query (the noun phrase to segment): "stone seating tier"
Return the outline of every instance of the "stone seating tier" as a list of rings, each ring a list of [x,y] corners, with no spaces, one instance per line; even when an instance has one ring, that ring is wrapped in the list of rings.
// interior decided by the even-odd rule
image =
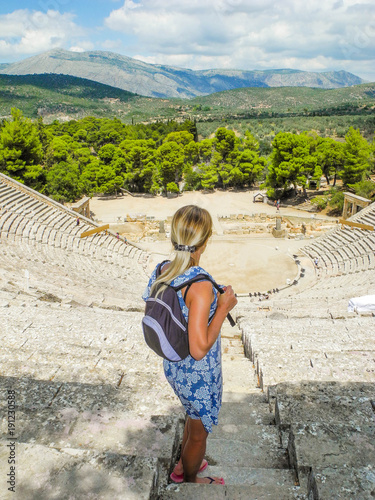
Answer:
[[[22,214],[20,197],[6,231],[1,229],[0,260],[0,307],[7,327],[1,331],[2,361],[0,368],[0,385],[4,391],[14,386],[18,400],[17,408],[20,433],[17,448],[19,460],[18,493],[22,498],[61,497],[68,494],[77,498],[177,499],[190,498],[268,498],[317,500],[324,498],[371,498],[375,489],[373,431],[370,401],[373,397],[373,318],[346,313],[348,297],[374,290],[374,275],[369,257],[369,270],[363,271],[365,263],[359,241],[371,244],[372,239],[357,237],[354,250],[344,257],[316,241],[318,251],[325,249],[324,260],[332,268],[317,279],[286,290],[267,301],[268,311],[260,309],[258,303],[240,299],[236,312],[241,331],[223,325],[224,402],[218,427],[208,441],[207,455],[209,466],[204,475],[220,475],[226,478],[226,487],[191,485],[165,485],[176,458],[182,431],[181,407],[165,381],[160,360],[144,345],[140,328],[143,306],[140,296],[146,283],[145,254],[135,247],[126,245],[110,235],[97,234],[81,240],[80,232],[93,226],[85,219],[78,228],[73,215],[52,203],[38,200],[34,216]],[[7,451],[4,430],[0,440],[0,471],[4,477]],[[8,219],[10,210],[0,213],[0,225]],[[250,359],[243,358],[240,335]],[[341,276],[333,276],[334,267],[343,267]],[[4,187],[0,181],[0,201]]]

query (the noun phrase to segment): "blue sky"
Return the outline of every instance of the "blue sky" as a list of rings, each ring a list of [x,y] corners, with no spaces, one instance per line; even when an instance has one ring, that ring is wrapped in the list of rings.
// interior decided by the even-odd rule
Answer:
[[[105,50],[136,58],[146,62],[195,69],[223,68],[230,69],[265,69],[288,68],[313,71],[347,70],[369,81],[375,81],[375,0],[227,0],[15,0],[0,3],[0,62],[13,62],[55,48],[77,51],[94,50]]]

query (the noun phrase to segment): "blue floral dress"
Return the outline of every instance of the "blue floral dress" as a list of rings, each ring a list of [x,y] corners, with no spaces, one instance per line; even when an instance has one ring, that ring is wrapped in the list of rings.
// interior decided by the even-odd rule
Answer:
[[[220,334],[214,344],[204,358],[198,361],[190,356],[179,362],[171,362],[164,359],[164,368],[165,376],[184,407],[187,415],[193,419],[200,419],[207,432],[212,432],[212,425],[218,425],[218,416],[222,401],[222,374],[221,351],[221,340]],[[193,266],[184,273],[178,276],[170,283],[174,286],[180,285],[199,274],[209,275],[201,266]],[[145,301],[149,297],[151,287],[156,278],[156,267],[151,276],[147,287],[142,297]],[[180,306],[187,322],[189,311],[183,299],[181,291],[177,292]],[[211,304],[209,317],[213,317],[217,307],[217,292],[213,286],[214,299]]]

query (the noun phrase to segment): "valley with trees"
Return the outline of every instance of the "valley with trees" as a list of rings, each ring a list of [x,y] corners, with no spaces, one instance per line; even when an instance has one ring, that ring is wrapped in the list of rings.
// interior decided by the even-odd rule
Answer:
[[[371,177],[374,173],[375,83],[330,90],[291,87],[236,89],[193,99],[155,99],[134,95],[129,92],[79,78],[57,75],[4,76],[0,75],[0,107],[3,117],[0,128],[0,171],[60,202],[71,202],[85,195],[118,193],[122,189],[136,193],[166,194],[192,190],[247,189],[255,185],[265,188],[270,199],[289,197],[312,186],[319,186],[320,178],[325,178],[329,190],[312,200],[318,210],[330,206],[339,210],[343,201],[343,189],[374,199],[375,185]]]

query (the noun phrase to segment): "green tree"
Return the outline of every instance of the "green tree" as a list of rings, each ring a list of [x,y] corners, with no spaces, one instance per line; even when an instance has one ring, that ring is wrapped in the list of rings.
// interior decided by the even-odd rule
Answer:
[[[100,160],[97,158],[93,158],[90,162],[86,164],[80,176],[79,183],[81,192],[87,195],[91,195],[99,191],[98,186],[96,181],[97,177],[97,172],[100,167]]]
[[[363,180],[359,182],[354,184],[350,184],[349,187],[354,190],[355,194],[362,197],[369,199],[372,199],[375,195],[375,182],[374,182],[370,180]]]
[[[156,173],[156,157],[155,144],[153,140],[125,140],[119,145],[125,160],[125,165],[122,169],[125,173],[124,177],[125,181],[125,185],[130,191],[145,192],[149,192],[153,184]]]
[[[63,138],[57,136],[52,139],[48,147],[46,155],[46,162],[48,167],[53,167],[51,166],[62,161],[68,161],[70,157],[70,150],[69,146]]]
[[[345,137],[344,150],[344,166],[341,175],[344,185],[353,184],[359,182],[363,179],[365,174],[370,171],[370,147],[366,140],[361,136],[360,132],[352,127],[350,127],[348,132]]]
[[[311,154],[311,147],[312,141],[305,135],[300,135],[289,133],[280,132],[275,137],[272,143],[273,149],[272,155],[266,182],[267,186],[282,192],[286,192],[292,184],[296,189],[298,185],[306,186],[308,178],[315,175],[317,177],[321,171],[316,172],[317,162],[317,158]]]
[[[263,157],[259,157],[259,156],[255,149],[246,149],[240,153],[237,159],[236,167],[239,168],[243,175],[243,184],[252,185],[258,180],[262,177],[266,165],[266,161]]]
[[[25,118],[20,110],[12,108],[11,113],[12,121],[5,120],[0,134],[0,170],[21,182],[26,181],[24,176],[28,167],[33,167],[39,164],[42,160],[43,151],[41,142],[39,138],[38,128],[29,119]],[[34,168],[29,170],[29,176],[26,180],[39,178],[43,171]],[[30,174],[31,170],[34,174]],[[39,174],[35,176],[38,171]]]
[[[342,214],[344,203],[344,193],[336,188],[331,188],[330,192],[330,196],[329,205],[334,208],[334,211],[338,214]]]
[[[203,188],[203,189],[212,190],[217,185],[218,181],[218,175],[216,169],[214,168],[210,165],[206,166],[203,166],[201,173],[201,184]]]
[[[194,168],[188,165],[186,169],[184,169],[184,178],[185,182],[184,189],[186,191],[193,191],[197,190],[201,188],[201,179],[200,166],[194,167]]]
[[[111,194],[117,192],[124,182],[122,175],[117,175],[115,170],[112,166],[104,164],[105,165],[100,165],[99,169],[96,172],[96,183],[98,187],[99,192],[106,194]]]
[[[184,130],[182,131],[177,131],[169,133],[166,137],[163,142],[175,142],[184,146],[188,144],[192,141],[194,141],[194,135],[189,132]]]
[[[121,152],[120,148],[119,148],[112,144],[106,144],[100,148],[98,152],[98,155],[102,162],[107,165],[111,164],[112,160],[116,159],[116,158]]]
[[[244,140],[243,139],[244,149],[245,149],[253,151],[257,153],[259,153],[259,142],[248,129],[245,133]]]
[[[213,143],[213,139],[204,139],[198,143],[199,154],[202,161],[206,162],[210,161],[212,155]]]
[[[330,183],[330,176],[334,176],[333,186],[337,185],[336,184],[337,176],[343,167],[344,163],[344,149],[343,144],[330,138],[323,138],[316,148],[316,153],[318,162],[326,179],[328,186]]]
[[[46,186],[46,193],[58,201],[66,201],[71,202],[77,200],[81,195],[79,184],[80,174],[78,165],[75,163],[70,163],[64,161],[55,164],[48,172],[46,176],[47,183]]]
[[[184,163],[184,155],[182,146],[174,142],[166,142],[160,146],[157,150],[158,165],[160,182],[164,189],[165,193],[167,192],[167,185],[170,183],[179,181],[181,176]]]
[[[223,163],[227,160],[227,157],[239,146],[239,141],[236,137],[234,132],[223,127],[217,129],[215,136],[214,143],[215,148],[217,152],[221,155]]]
[[[184,154],[186,163],[192,165],[196,165],[199,161],[199,144],[193,141],[190,141],[189,143],[184,146]]]

